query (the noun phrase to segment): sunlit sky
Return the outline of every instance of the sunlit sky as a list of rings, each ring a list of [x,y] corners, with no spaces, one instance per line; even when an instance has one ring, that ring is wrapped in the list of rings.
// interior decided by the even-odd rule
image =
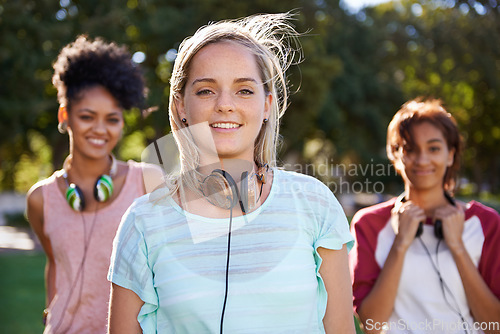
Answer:
[[[350,12],[356,12],[360,9],[366,6],[373,6],[378,4],[381,3],[391,1],[389,0],[341,0],[341,1]]]

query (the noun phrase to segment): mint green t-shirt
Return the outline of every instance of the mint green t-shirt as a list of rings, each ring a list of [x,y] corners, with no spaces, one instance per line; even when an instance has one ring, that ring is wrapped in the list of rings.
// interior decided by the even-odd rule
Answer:
[[[321,262],[316,248],[341,249],[346,242],[349,250],[353,241],[344,212],[335,197],[325,185],[310,176],[275,169],[270,195],[259,208],[245,216],[233,217],[232,224],[227,303],[224,318],[224,333],[324,333],[322,320],[326,309],[327,296],[325,287],[318,272]],[[144,302],[137,319],[145,333],[218,333],[224,299],[229,219],[213,219],[191,214],[185,211],[170,197],[159,203],[146,195],[135,201],[124,216],[115,238],[108,279],[118,285],[134,291]]]

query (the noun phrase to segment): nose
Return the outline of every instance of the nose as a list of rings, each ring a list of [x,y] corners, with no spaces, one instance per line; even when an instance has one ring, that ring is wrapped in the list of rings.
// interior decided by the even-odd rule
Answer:
[[[93,127],[93,131],[96,133],[102,134],[106,133],[106,129],[105,122],[102,120],[96,120],[96,121]]]
[[[429,163],[430,160],[428,154],[423,150],[419,152],[415,155],[415,163],[417,163],[419,165],[424,165],[428,163]]]
[[[220,112],[231,112],[235,111],[235,106],[232,95],[228,92],[221,92],[218,97],[217,102],[217,111]]]

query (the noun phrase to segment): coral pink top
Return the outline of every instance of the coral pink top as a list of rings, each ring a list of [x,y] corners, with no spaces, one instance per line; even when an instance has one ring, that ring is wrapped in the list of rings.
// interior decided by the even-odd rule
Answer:
[[[56,179],[57,171],[52,175],[42,187],[44,203],[44,232],[49,237],[51,244],[56,266],[56,293],[48,308],[49,313],[44,333],[106,333],[107,323],[108,304],[110,293],[110,284],[106,278],[109,266],[113,239],[122,216],[135,198],[144,194],[144,186],[142,174],[142,164],[132,161],[128,161],[129,168],[124,185],[117,197],[107,206],[95,212],[76,212],[69,205],[57,185]]]

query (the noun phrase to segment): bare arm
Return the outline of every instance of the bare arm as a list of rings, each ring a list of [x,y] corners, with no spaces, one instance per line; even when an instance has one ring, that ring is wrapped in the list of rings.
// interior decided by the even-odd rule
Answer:
[[[464,247],[462,250],[455,250],[451,252],[455,261],[462,280],[468,303],[475,321],[481,323],[500,322],[500,301],[491,291],[481,276]],[[499,333],[496,331],[484,331],[487,333]]]
[[[109,313],[108,334],[118,333],[119,334],[133,334],[142,333],[142,330],[138,321],[137,317],[144,302],[131,290],[124,288],[113,283],[111,290]]]
[[[328,294],[328,298],[326,312],[323,321],[326,333],[355,333],[354,323],[352,309],[352,291],[351,282],[348,265],[348,261],[346,245],[340,250],[332,250],[319,247],[318,252],[322,259],[322,263],[319,271],[324,282]]]
[[[464,211],[462,206],[455,207],[451,206],[447,206],[438,210],[435,215],[442,220],[445,241],[450,250],[460,275],[470,309],[475,321],[486,323],[500,321],[500,301],[492,292],[485,282],[472,260],[464,245],[462,238],[464,223]]]
[[[358,314],[360,319],[365,325],[365,333],[378,333],[379,331],[372,328],[380,328],[380,326],[367,326],[367,320],[374,324],[380,324],[387,322],[393,311],[394,306],[406,253],[415,237],[419,222],[425,220],[425,215],[422,209],[408,201],[399,207],[395,207],[392,212],[393,226],[396,231],[396,237],[388,255],[384,265],[371,291],[364,299],[358,309]]]
[[[43,200],[42,187],[35,185],[30,190],[27,195],[27,216],[32,229],[37,236],[45,252],[47,259],[45,270],[46,298],[46,306],[48,306],[52,300],[56,292],[55,289],[55,263],[49,238],[45,235],[43,227],[44,224],[43,219]]]

